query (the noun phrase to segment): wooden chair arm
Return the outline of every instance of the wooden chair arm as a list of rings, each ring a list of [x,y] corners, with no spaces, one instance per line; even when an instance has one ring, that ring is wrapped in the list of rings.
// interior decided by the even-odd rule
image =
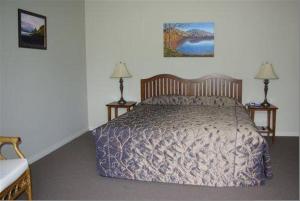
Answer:
[[[6,158],[1,154],[1,150],[2,146],[6,144],[10,144],[14,146],[13,147],[15,151],[19,158],[23,159],[25,158],[24,155],[19,148],[19,144],[21,143],[21,138],[19,137],[8,137],[0,136],[0,160],[5,160]]]

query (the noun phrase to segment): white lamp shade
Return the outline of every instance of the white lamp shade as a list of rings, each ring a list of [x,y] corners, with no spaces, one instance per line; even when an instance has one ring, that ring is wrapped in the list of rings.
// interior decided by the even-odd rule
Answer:
[[[266,63],[261,66],[259,71],[255,77],[257,79],[266,79],[270,80],[279,79],[276,73],[275,72],[273,67],[272,64]]]
[[[132,77],[127,68],[125,63],[119,62],[121,63],[117,64],[114,70],[112,76],[111,74],[111,78],[125,78]]]

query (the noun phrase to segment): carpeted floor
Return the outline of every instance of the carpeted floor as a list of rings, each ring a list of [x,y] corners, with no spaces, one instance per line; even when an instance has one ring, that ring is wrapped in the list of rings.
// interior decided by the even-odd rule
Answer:
[[[74,200],[77,199],[85,200],[89,199],[98,200],[260,200],[281,199],[285,200],[294,199],[299,199],[299,137],[277,137],[275,144],[271,146],[271,153],[274,176],[272,180],[267,181],[266,185],[257,187],[220,188],[197,186],[173,184],[169,184],[135,181],[107,178],[102,177],[97,175],[95,167],[95,147],[93,138],[90,134],[85,134],[80,137],[40,160],[31,165],[33,184],[33,199],[61,199],[65,200],[70,199]]]

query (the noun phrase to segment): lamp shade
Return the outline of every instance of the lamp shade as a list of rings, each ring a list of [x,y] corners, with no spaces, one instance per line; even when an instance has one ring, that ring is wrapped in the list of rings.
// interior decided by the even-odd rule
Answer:
[[[121,62],[118,64],[117,64],[114,70],[112,76],[111,74],[111,78],[126,78],[131,77],[131,75],[128,70],[125,63]]]
[[[279,79],[276,73],[275,72],[273,67],[272,64],[266,63],[261,66],[259,71],[255,77],[257,79],[266,79],[270,80]]]

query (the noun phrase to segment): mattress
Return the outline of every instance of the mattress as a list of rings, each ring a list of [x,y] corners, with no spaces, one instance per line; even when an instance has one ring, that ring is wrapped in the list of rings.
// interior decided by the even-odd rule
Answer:
[[[224,97],[193,97],[171,96],[163,96],[147,99],[130,111],[103,125],[93,131],[96,145],[96,161],[98,173],[102,176],[147,181],[222,187],[227,186],[253,186],[263,184],[267,179],[272,177],[269,149],[266,140],[257,131],[256,127],[243,106],[232,99]]]

